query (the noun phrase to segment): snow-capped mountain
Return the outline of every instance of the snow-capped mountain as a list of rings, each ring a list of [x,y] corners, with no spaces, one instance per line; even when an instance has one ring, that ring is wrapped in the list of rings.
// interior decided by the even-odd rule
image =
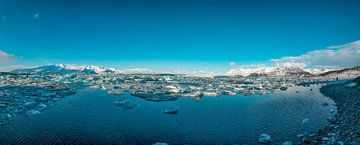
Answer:
[[[33,68],[25,69],[20,69],[12,71],[12,73],[20,73],[39,74],[62,74],[79,73],[93,74],[96,73],[104,72],[108,69],[102,69],[101,67],[87,66],[80,66],[64,64],[57,64],[53,65],[43,66]]]
[[[273,67],[268,67],[262,66],[264,67],[250,68],[235,68],[231,69],[224,74],[232,76],[239,76],[237,75],[244,76],[248,76],[252,75],[257,76],[257,75],[276,76],[296,76],[311,75],[311,73],[302,69],[298,68],[290,67],[277,68]]]
[[[304,69],[292,67],[283,67],[279,68],[262,66],[261,67],[245,68],[235,68],[231,69],[225,73],[225,75],[234,76],[258,76],[260,75],[265,76],[282,76],[301,77],[305,77],[320,78],[318,79],[325,78],[331,78],[346,79],[355,78],[359,76],[360,76],[360,67],[349,68],[341,69],[328,69],[310,68]]]
[[[65,64],[56,64],[54,65],[42,66],[33,68],[25,69],[20,69],[12,71],[12,73],[19,73],[40,74],[63,74],[74,73],[95,74],[107,74],[111,73],[124,74],[151,74],[155,73],[155,72],[149,69],[140,68],[132,69],[124,69],[106,68],[101,66],[83,65],[84,66]]]
[[[12,73],[19,73],[40,74],[61,74],[74,73],[95,74],[166,74],[181,74],[189,76],[210,77],[218,75],[222,75],[222,73],[218,72],[212,72],[193,70],[186,70],[164,71],[155,71],[150,69],[142,68],[126,69],[122,69],[108,68],[100,66],[87,65],[79,66],[81,65],[60,64],[56,64],[54,65],[50,65],[27,69],[20,69],[12,71]]]
[[[225,75],[234,76],[248,76],[252,74],[267,74],[275,70],[277,68],[272,67],[268,67],[262,66],[263,67],[247,68],[235,68],[228,70],[230,71],[225,72]]]
[[[52,66],[55,66],[66,69],[73,70],[80,70],[84,67],[82,66],[80,66],[68,64],[55,64]]]
[[[151,74],[156,73],[152,70],[144,68],[126,69],[122,69],[108,68],[101,66],[88,65],[80,66],[64,64],[60,64],[56,66],[59,66],[68,69],[72,69],[79,70],[82,72],[90,73],[103,74],[109,73],[124,74]]]
[[[84,73],[113,73],[117,70],[116,69],[112,68],[106,68],[101,66],[85,65],[81,66],[66,64],[56,64],[54,65],[68,70],[76,70],[80,71]]]
[[[267,74],[270,76],[300,76],[311,75],[311,73],[304,70],[300,68],[290,67],[285,67],[281,68],[277,68],[273,71]]]
[[[290,67],[285,67],[279,68],[262,66],[258,67],[246,68],[234,68],[224,73],[220,72],[212,71],[188,70],[162,71],[155,71],[148,69],[144,68],[126,69],[122,69],[108,68],[100,66],[87,65],[79,66],[81,65],[58,64],[53,65],[43,66],[33,68],[25,69],[19,69],[10,72],[13,73],[40,74],[68,74],[72,73],[93,74],[166,74],[181,74],[189,76],[202,77],[211,77],[224,75],[229,76],[285,76],[299,77],[303,76],[314,77],[331,77],[335,78],[337,77],[341,78],[360,75],[360,68],[352,68],[328,71],[328,69],[305,69]]]
[[[70,69],[62,67],[55,65],[49,65],[47,66],[42,66],[33,68],[25,69],[19,69],[11,71],[11,73],[17,73],[34,74],[62,74],[77,73],[81,71],[74,69]]]
[[[316,75],[330,71],[338,70],[339,69],[331,68],[308,68],[304,69],[304,70],[311,73],[312,74]]]

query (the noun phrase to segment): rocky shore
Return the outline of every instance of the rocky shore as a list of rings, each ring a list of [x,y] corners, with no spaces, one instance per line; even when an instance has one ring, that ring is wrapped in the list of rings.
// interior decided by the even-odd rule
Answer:
[[[329,125],[322,129],[318,129],[317,135],[314,139],[312,143],[319,144],[337,144],[356,145],[360,144],[360,76],[356,79],[340,83],[335,83],[324,86],[320,89],[321,93],[330,98],[336,103],[337,110],[336,114],[334,113],[333,117],[329,117]]]

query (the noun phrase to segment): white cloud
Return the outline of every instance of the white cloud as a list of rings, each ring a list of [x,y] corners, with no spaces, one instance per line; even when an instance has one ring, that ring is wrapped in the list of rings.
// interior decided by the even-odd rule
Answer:
[[[40,18],[40,13],[36,13],[32,16],[36,19]]]
[[[5,51],[0,50],[0,63],[3,63],[11,61],[16,60],[16,57],[14,55],[6,53]]]
[[[237,63],[233,62],[228,63],[232,66],[233,66]]]
[[[280,59],[271,59],[272,62],[274,62],[276,67],[290,67],[305,68],[307,65],[307,63],[303,58],[299,57],[287,56],[289,57],[284,57]]]
[[[242,65],[236,68],[233,68],[226,72],[225,71],[225,75],[229,75],[233,76],[236,75],[247,76],[253,73],[260,73],[258,74],[268,73],[274,71],[275,69],[274,67],[270,67],[264,64],[252,64],[248,65]]]
[[[292,67],[301,68],[312,73],[319,73],[335,69],[340,68],[352,67],[356,65],[360,65],[360,40],[341,45],[326,47],[328,48],[317,50],[311,51],[299,56],[286,56],[279,59],[271,59],[271,63],[266,65],[264,64],[252,64],[239,66],[231,69],[224,74],[228,75],[238,75],[247,76],[253,73],[267,73],[272,71],[279,67]]]
[[[360,40],[341,45],[333,46],[328,47],[324,49],[311,51],[305,54],[298,56],[292,56],[284,57],[280,59],[272,59],[271,61],[275,63],[276,66],[281,67],[293,67],[306,68],[310,67],[314,68],[345,67],[351,67],[360,64]]]
[[[8,65],[10,66],[0,67],[0,72],[4,72],[20,69],[33,68],[37,66],[32,66],[18,65]]]

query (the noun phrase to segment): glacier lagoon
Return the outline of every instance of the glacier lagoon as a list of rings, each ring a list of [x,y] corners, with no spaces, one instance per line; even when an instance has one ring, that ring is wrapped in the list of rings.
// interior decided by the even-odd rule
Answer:
[[[55,143],[62,144],[152,144],[156,143],[179,144],[257,144],[260,134],[265,133],[270,135],[274,143],[282,143],[289,140],[295,143],[299,141],[298,134],[309,134],[316,131],[328,124],[327,118],[331,116],[328,110],[337,109],[332,105],[333,101],[322,95],[318,90],[320,86],[315,85],[308,87],[296,86],[283,91],[277,91],[273,94],[244,96],[245,95],[211,97],[205,96],[199,100],[183,97],[175,101],[153,102],[132,96],[127,92],[122,95],[112,95],[101,90],[83,89],[77,90],[76,94],[65,98],[49,109],[37,115],[17,116],[12,123],[0,126],[0,141],[7,144],[51,144]],[[124,109],[114,105],[114,101],[128,99],[137,105],[132,109]],[[175,114],[165,114],[163,110],[179,105],[179,112]],[[303,123],[304,119],[308,119],[308,123]],[[327,106],[321,104],[331,104]]]

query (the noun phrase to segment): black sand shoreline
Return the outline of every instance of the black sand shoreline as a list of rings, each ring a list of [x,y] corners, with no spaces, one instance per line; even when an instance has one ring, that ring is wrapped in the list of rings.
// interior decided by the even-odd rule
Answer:
[[[353,84],[359,81],[360,77],[357,78],[357,79],[344,82],[345,83],[336,83],[327,85],[320,88],[320,92],[325,96],[328,97],[334,101],[337,108],[337,112],[334,116],[329,118],[329,125],[328,125],[322,129],[319,129],[315,138],[312,143],[319,144],[337,144],[356,145],[360,144],[360,85],[358,82],[356,86],[352,86],[348,84]]]

